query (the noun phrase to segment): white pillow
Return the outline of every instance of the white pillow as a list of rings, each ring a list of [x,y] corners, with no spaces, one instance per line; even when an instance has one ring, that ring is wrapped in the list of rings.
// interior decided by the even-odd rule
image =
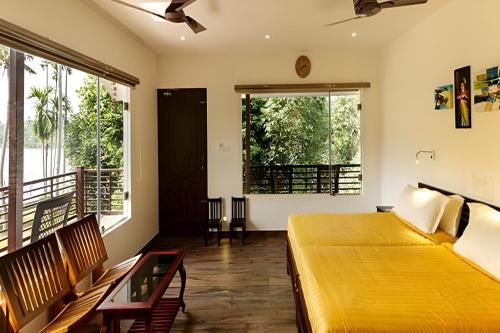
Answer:
[[[454,250],[459,254],[468,259],[500,279],[500,213],[484,204],[472,203],[468,203],[470,211],[469,223],[462,236],[453,246]]]
[[[449,200],[446,196],[436,191],[432,191],[427,189],[420,189],[410,185],[408,185],[403,192],[399,200],[394,208],[394,212],[400,217],[407,221],[417,228],[425,233],[430,234],[434,233],[438,226],[444,211],[445,207]]]
[[[458,195],[450,195],[448,197],[449,201],[445,208],[443,215],[439,224],[439,228],[447,233],[453,237],[457,237],[456,236],[460,222],[461,215],[464,202],[464,198]]]

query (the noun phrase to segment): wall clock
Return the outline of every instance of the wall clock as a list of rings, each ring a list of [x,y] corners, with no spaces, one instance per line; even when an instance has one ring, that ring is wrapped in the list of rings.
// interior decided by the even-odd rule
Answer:
[[[311,62],[307,56],[301,55],[303,56],[298,57],[296,61],[295,68],[296,72],[299,77],[304,78],[308,76],[310,74],[311,70]]]

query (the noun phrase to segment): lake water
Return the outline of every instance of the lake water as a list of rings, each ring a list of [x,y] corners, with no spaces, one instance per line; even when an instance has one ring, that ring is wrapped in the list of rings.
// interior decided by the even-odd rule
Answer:
[[[43,158],[42,149],[30,148],[25,148],[24,153],[24,182],[43,178]],[[5,166],[6,170],[4,172],[4,184],[8,184],[8,149],[6,152]],[[72,171],[67,167],[66,168],[66,172]],[[49,154],[50,157],[50,151]]]

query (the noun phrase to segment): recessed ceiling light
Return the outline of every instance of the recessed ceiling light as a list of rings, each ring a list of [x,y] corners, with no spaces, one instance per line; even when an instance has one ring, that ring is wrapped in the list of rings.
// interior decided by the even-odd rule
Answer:
[[[269,35],[265,35],[265,37],[266,39],[270,39],[271,36],[268,34]]]
[[[354,31],[351,35],[353,36],[351,37],[356,37],[357,35],[356,31],[355,33]]]
[[[183,35],[182,37],[181,35],[180,40],[185,41],[186,39]]]

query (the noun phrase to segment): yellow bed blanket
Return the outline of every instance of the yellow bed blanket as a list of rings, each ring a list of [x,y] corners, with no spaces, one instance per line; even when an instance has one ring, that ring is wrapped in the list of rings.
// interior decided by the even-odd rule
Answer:
[[[454,242],[453,238],[444,232],[439,230],[433,235],[425,234],[398,217],[395,213],[390,212],[388,213],[346,214],[310,214],[290,215],[288,223],[288,235],[292,248],[312,245],[321,246],[356,245],[430,245],[439,244],[445,242]]]
[[[295,260],[303,260],[298,266],[302,287],[313,332],[492,332],[500,332],[500,282],[494,278],[457,255],[447,246],[404,246],[398,247],[378,246],[309,246],[301,248],[302,256],[295,256]]]

